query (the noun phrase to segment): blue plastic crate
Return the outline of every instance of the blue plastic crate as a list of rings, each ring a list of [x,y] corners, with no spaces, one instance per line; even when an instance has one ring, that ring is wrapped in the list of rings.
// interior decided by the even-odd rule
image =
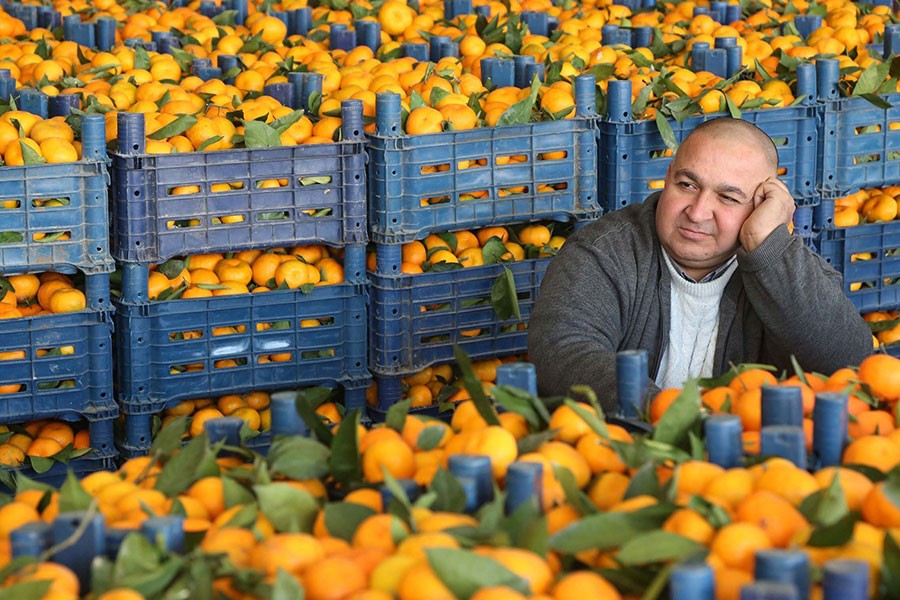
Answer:
[[[401,134],[399,96],[384,93],[378,97],[377,133],[369,135],[369,214],[370,236],[373,241],[386,244],[406,243],[449,228],[465,229],[544,219],[567,220],[571,217],[594,218],[601,214],[597,193],[597,160],[592,99],[579,101],[579,116],[563,120],[410,136]],[[578,92],[593,94],[593,77],[578,78]],[[591,87],[581,92],[585,81]]]
[[[599,120],[597,132],[599,148],[599,193],[601,205],[604,211],[616,210],[632,204],[643,202],[651,193],[663,188],[667,170],[672,160],[672,154],[653,120],[631,121],[631,81],[610,81],[609,107],[608,114],[615,116]],[[770,136],[777,146],[780,168],[784,170],[780,177],[788,187],[798,205],[811,204],[816,197],[816,172],[817,108],[813,104],[790,107],[762,109],[742,112],[741,118],[756,125]],[[726,117],[728,113],[712,113],[689,118],[680,123],[668,120],[678,144],[699,124],[710,119]],[[623,102],[622,98],[627,98],[627,110],[616,109]]]
[[[108,273],[114,268],[109,248],[108,186],[103,118],[99,114],[83,120],[83,160],[74,163],[37,165],[16,167],[0,167],[0,270],[5,274],[30,271],[78,269],[88,273]]]
[[[22,422],[44,418],[75,418],[96,413],[116,412],[112,389],[112,348],[108,277],[104,274],[85,276],[88,308],[79,312],[41,315],[0,321],[0,353],[24,351],[24,357],[0,361],[0,386],[20,385],[19,391],[0,395],[0,423]]]
[[[900,306],[900,234],[900,222],[865,224],[847,228],[834,229],[822,231],[818,239],[819,252],[834,268],[843,274],[843,290],[861,312],[894,309]],[[858,289],[850,289],[857,284],[862,284]]]
[[[112,177],[113,255],[118,261],[157,262],[180,255],[313,243],[339,245],[366,242],[366,162],[361,123],[357,128],[347,109],[343,125],[344,142],[267,148],[226,150],[163,155],[144,154],[143,115],[119,113],[119,153],[112,153]],[[173,189],[184,186],[198,186],[199,192],[173,196]],[[285,187],[257,188],[261,181],[282,179]],[[215,184],[229,184],[240,189],[212,191]],[[223,223],[220,218],[240,216],[241,222]]]
[[[370,340],[370,369],[377,375],[408,374],[437,363],[452,361],[454,345],[459,345],[473,360],[523,352],[527,349],[527,322],[550,258],[534,259],[448,271],[408,275],[392,275],[387,273],[399,273],[399,267],[389,271],[370,273],[371,285],[370,321],[372,334]],[[513,317],[500,321],[491,302],[492,285],[507,267],[513,274],[521,315],[521,323]],[[378,265],[383,266],[393,262],[399,265],[400,245],[377,245]]]
[[[818,144],[817,171],[817,184],[821,193],[842,195],[861,188],[878,187],[900,183],[900,93],[881,95],[882,99],[893,107],[888,109],[879,108],[863,98],[840,98],[837,91],[838,61],[822,59],[816,63],[820,87],[819,108],[820,130]]]
[[[117,451],[114,442],[113,434],[115,415],[105,415],[103,416],[88,416],[88,420],[92,451],[80,457],[70,460],[68,464],[56,463],[48,470],[42,473],[38,473],[29,465],[16,468],[3,468],[4,474],[21,474],[29,478],[58,488],[65,480],[69,469],[80,479],[87,474],[100,470],[114,470],[116,466]],[[13,491],[0,484],[0,492]]]
[[[262,293],[146,303],[147,265],[127,265],[123,273],[123,297],[116,303],[117,379],[117,398],[126,414],[155,413],[174,400],[192,397],[217,396],[248,389],[268,390],[366,376],[367,298],[364,282],[364,247],[351,246],[345,249],[344,264],[346,283],[316,287],[308,294],[295,290],[279,290]],[[293,359],[283,362],[265,362],[267,356],[289,352]],[[228,368],[215,368],[215,362],[233,358],[239,365]],[[239,327],[238,333],[214,335],[214,330],[221,327]],[[318,327],[301,327],[304,319],[327,321]],[[199,370],[186,370],[185,365],[199,365]]]

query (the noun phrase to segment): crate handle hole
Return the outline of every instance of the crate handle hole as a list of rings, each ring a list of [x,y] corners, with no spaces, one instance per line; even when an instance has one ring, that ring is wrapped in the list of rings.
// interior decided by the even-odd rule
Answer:
[[[143,392],[145,390],[144,386],[139,386],[138,389],[139,392]]]
[[[135,190],[133,193],[133,194],[135,197],[139,197],[141,193],[140,190]]]
[[[106,392],[102,392],[99,394],[101,398],[105,398],[107,397],[107,393]]]
[[[625,160],[629,159],[627,154],[623,154],[625,155],[622,155],[622,159]]]

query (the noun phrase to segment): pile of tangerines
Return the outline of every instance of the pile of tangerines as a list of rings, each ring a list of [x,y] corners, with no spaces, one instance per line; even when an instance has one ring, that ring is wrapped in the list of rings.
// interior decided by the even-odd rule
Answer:
[[[80,311],[86,308],[86,297],[69,275],[53,272],[45,272],[38,274],[32,273],[0,277],[0,319],[9,319]],[[24,357],[24,351],[21,356],[16,354],[4,353],[0,356],[0,360],[10,360]]]
[[[50,458],[60,454],[66,447],[76,451],[90,449],[90,433],[88,429],[62,421],[45,419],[18,425],[0,425],[0,462],[4,467],[18,467],[24,464],[26,457]]]
[[[429,234],[425,239],[402,244],[401,272],[407,274],[417,274],[425,272],[477,267],[500,262],[510,262],[554,256],[566,241],[566,235],[554,234],[554,229],[562,228],[560,223],[535,223],[514,227],[496,226],[486,227],[474,232],[467,230]],[[376,251],[370,251],[367,255],[367,270],[377,272]]]
[[[813,391],[834,390],[850,392],[851,438],[840,465],[808,472],[783,459],[769,458],[727,470],[658,440],[603,423],[595,398],[545,405],[536,399],[499,412],[478,400],[461,401],[448,421],[416,415],[392,415],[387,424],[362,427],[356,412],[346,416],[324,438],[276,438],[267,458],[240,455],[214,456],[202,437],[125,462],[119,472],[95,472],[78,483],[113,529],[135,530],[152,515],[181,515],[190,544],[184,556],[210,565],[213,589],[223,597],[262,598],[276,589],[302,589],[311,600],[338,598],[366,600],[455,598],[471,581],[471,574],[449,571],[443,559],[477,560],[490,575],[472,598],[512,600],[524,598],[623,598],[639,592],[615,576],[621,568],[657,574],[667,563],[696,555],[713,567],[717,598],[738,598],[740,587],[753,579],[754,552],[772,548],[801,549],[818,568],[833,558],[859,559],[870,566],[872,594],[882,593],[881,574],[895,557],[900,508],[892,502],[895,469],[900,463],[900,438],[892,426],[900,389],[900,359],[876,354],[855,370],[841,370],[826,377],[811,373],[796,374]],[[516,460],[542,464],[542,519],[536,511],[527,525],[545,543],[536,547],[514,532],[522,523],[498,521],[507,471]],[[8,532],[26,523],[54,518],[60,502],[70,503],[73,483],[63,490],[23,488],[0,511],[0,552],[9,560]],[[473,514],[454,502],[448,458],[465,454],[488,456],[498,495]],[[765,369],[737,370],[725,389],[698,397],[695,413],[714,412],[721,395],[735,400],[735,407],[753,403],[750,394],[776,379]],[[577,542],[600,516],[615,514],[638,529],[615,544]],[[642,563],[628,540],[661,532],[690,552]],[[6,585],[65,571],[64,566],[41,564],[5,572]],[[396,486],[400,479],[413,479],[423,492],[417,500]],[[387,486],[394,499],[387,507],[378,486]],[[511,391],[484,386],[501,401]],[[73,578],[59,574],[52,585],[66,586]],[[650,411],[659,410],[666,393],[653,400]],[[77,597],[77,587],[52,597]],[[835,540],[822,544],[823,531],[830,531]],[[340,465],[329,461],[329,453],[343,457]],[[864,416],[881,411],[888,417],[868,419]],[[116,588],[113,578],[102,589]],[[814,579],[814,594],[822,593]]]
[[[299,289],[309,291],[313,286],[336,285],[344,281],[343,262],[343,250],[322,245],[305,245],[288,248],[275,248],[264,250],[247,250],[230,253],[226,256],[220,253],[197,254],[181,258],[171,259],[160,265],[152,265],[148,280],[148,298],[152,301],[199,298],[250,293],[259,293],[282,289]],[[310,319],[308,323],[304,321],[302,327],[319,326],[318,320]]]

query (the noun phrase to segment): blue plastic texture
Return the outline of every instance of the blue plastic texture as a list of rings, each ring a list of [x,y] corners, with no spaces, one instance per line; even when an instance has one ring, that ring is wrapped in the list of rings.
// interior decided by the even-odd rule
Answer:
[[[139,300],[146,295],[147,267],[124,272],[122,299],[116,303],[117,396],[123,411],[128,414],[155,413],[174,400],[203,396],[217,396],[249,389],[267,390],[366,377],[367,295],[358,275],[363,273],[363,252],[360,246],[357,252],[345,251],[344,270],[348,283],[315,287],[308,295],[298,290],[282,290],[263,293],[145,303]],[[291,353],[292,359],[282,362],[269,362],[270,355]],[[302,326],[301,321],[317,318],[323,324],[317,327]],[[215,362],[232,358],[237,365],[216,368]],[[229,335],[216,328],[234,328]]]
[[[108,175],[105,160],[84,160],[75,163],[38,165],[0,168],[0,270],[5,274],[27,271],[77,269],[90,273],[109,273],[114,267],[109,248]],[[48,204],[49,200],[60,200]]]
[[[472,228],[542,219],[565,220],[569,217],[592,218],[601,215],[597,194],[597,153],[593,130],[594,116],[579,116],[563,120],[410,136],[404,135],[400,127],[398,102],[395,120],[384,116],[376,133],[369,135],[369,223],[371,240],[386,244],[406,243],[449,228]],[[387,114],[390,95],[379,95],[379,114]]]
[[[335,143],[252,149],[238,149],[163,155],[143,155],[143,123],[139,123],[140,148],[136,151],[120,139],[119,153],[112,153],[112,223],[113,255],[118,261],[157,262],[178,255],[311,243],[339,245],[366,241],[366,192],[365,153],[361,137],[353,138],[345,131],[343,141]],[[172,195],[173,188],[197,185],[199,192],[183,195]],[[261,181],[275,179],[286,183],[285,187],[257,188]],[[222,224],[221,217],[239,215],[242,221]],[[227,191],[212,191],[215,184],[226,184]],[[141,117],[122,113],[123,118]]]
[[[67,470],[71,470],[79,479],[88,474],[100,470],[113,470],[117,467],[115,463],[118,455],[114,442],[114,425],[116,413],[97,418],[87,415],[92,451],[80,457],[72,459],[66,464],[58,462],[53,464],[48,471],[38,473],[28,465],[17,468],[1,468],[6,472],[14,475],[21,474],[29,478],[58,488],[65,481]],[[0,492],[6,492],[5,486],[0,485]]]
[[[859,310],[864,312],[895,309],[900,303],[900,261],[900,221],[866,224],[852,227],[824,230],[817,241],[819,252],[832,267],[843,274],[843,288],[845,293]]]
[[[370,349],[370,367],[373,373],[388,375],[413,372],[439,362],[449,362],[454,358],[453,345],[459,345],[473,360],[524,352],[527,348],[527,332],[526,325],[550,258],[541,258],[502,264],[488,265],[449,271],[397,276],[370,272],[371,288],[370,320],[371,324]],[[513,317],[505,320],[499,319],[491,302],[492,285],[507,267],[513,274],[521,315],[521,323]],[[376,256],[392,246],[377,245]]]
[[[817,183],[821,192],[843,194],[855,189],[891,185],[900,181],[900,92],[880,96],[893,107],[888,109],[879,108],[862,98],[820,98],[820,109],[821,128],[818,142]]]
[[[668,167],[673,157],[654,120],[634,121],[630,120],[630,82],[622,81],[616,87],[627,88],[628,115],[615,113],[613,117],[598,120],[599,170],[598,178],[600,202],[604,211],[616,210],[632,204],[639,203],[656,190],[662,189]],[[743,111],[741,118],[758,126],[776,142],[780,167],[787,170],[779,176],[787,185],[798,204],[809,204],[816,196],[816,142],[818,135],[815,106],[799,105],[792,107]],[[705,120],[727,116],[726,112],[688,118],[681,123],[669,120],[677,143],[681,143],[688,133]]]
[[[109,310],[90,308],[78,312],[42,315],[0,321],[0,353],[24,352],[24,358],[0,361],[0,386],[21,385],[19,392],[0,395],[0,423],[4,424],[50,418],[73,420],[86,416],[115,415],[117,410],[112,391],[112,370],[111,315]],[[110,307],[107,275],[90,275],[88,291],[89,306]]]
[[[150,413],[134,414],[125,413],[123,417],[123,427],[120,427],[117,434],[116,445],[120,456],[124,459],[147,455],[153,440],[154,430],[154,414]],[[368,377],[358,379],[349,379],[323,384],[329,387],[340,388],[341,401],[347,412],[357,408],[364,408],[366,404],[365,399],[365,391],[371,381]],[[257,436],[242,442],[242,446],[264,454],[270,447],[274,433],[274,428]],[[176,400],[171,402],[163,403],[167,408],[178,404],[182,400]],[[249,391],[245,389],[239,392]],[[275,419],[273,412],[273,424]]]

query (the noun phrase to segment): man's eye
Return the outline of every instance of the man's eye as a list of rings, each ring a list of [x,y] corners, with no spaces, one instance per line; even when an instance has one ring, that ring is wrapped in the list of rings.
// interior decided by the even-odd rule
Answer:
[[[685,189],[689,189],[693,188],[693,184],[689,182],[680,182],[677,184],[681,187]]]

